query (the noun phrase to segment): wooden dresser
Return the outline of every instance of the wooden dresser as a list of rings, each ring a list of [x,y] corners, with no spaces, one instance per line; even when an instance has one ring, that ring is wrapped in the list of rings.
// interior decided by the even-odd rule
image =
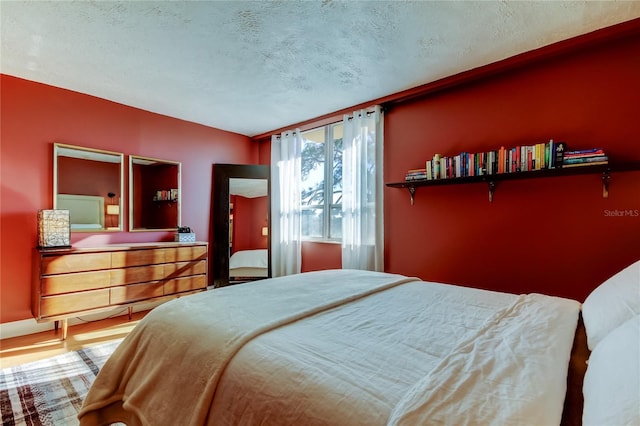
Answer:
[[[34,254],[32,288],[32,312],[38,322],[62,320],[63,340],[66,336],[67,318],[112,309],[116,307],[129,307],[129,315],[135,303],[163,301],[191,293],[206,290],[208,284],[207,275],[208,244],[203,242],[188,243],[168,242],[164,243],[143,243],[110,245],[93,248],[47,249],[35,249]]]

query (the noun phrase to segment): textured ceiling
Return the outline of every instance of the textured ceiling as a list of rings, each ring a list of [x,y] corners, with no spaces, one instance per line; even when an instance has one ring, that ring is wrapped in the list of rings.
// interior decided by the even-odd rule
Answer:
[[[479,1],[356,1],[204,1],[200,2],[112,1],[16,2],[0,1],[1,29],[1,65],[0,72],[108,99],[116,102],[242,134],[252,136],[372,100],[603,27],[640,17],[640,1],[573,1],[563,2]]]

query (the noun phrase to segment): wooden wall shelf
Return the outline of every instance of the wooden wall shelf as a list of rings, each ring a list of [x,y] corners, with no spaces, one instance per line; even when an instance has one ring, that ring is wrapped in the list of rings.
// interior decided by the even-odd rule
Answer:
[[[590,174],[601,174],[603,186],[603,198],[608,198],[608,188],[612,172],[619,172],[636,171],[640,170],[640,161],[632,162],[602,165],[572,167],[552,169],[546,169],[531,171],[474,176],[428,180],[425,179],[399,182],[387,183],[386,186],[394,188],[406,188],[410,194],[411,203],[413,206],[414,201],[414,197],[418,187],[476,183],[487,183],[489,192],[489,202],[492,202],[497,182],[509,180],[543,178],[567,176]]]

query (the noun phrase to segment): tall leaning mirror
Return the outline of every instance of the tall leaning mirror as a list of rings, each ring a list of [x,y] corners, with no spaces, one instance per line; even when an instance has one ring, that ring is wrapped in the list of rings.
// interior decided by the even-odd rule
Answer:
[[[129,207],[129,231],[158,231],[175,230],[181,224],[181,162],[130,155],[129,160],[129,194],[130,198]]]
[[[122,196],[124,187],[123,180],[123,154],[114,152],[55,143],[54,148],[54,196],[53,205],[54,209],[65,209],[70,211],[70,226],[72,232],[98,232],[121,231],[123,227],[123,213]]]
[[[271,277],[270,233],[269,165],[248,165],[214,164],[213,201],[213,235],[214,249],[213,264],[214,286],[218,287]]]

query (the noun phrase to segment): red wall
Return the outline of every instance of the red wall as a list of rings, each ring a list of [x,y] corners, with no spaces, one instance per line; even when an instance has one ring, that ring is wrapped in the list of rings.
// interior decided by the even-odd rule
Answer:
[[[156,114],[86,95],[5,75],[0,75],[1,102],[0,215],[0,323],[31,318],[30,305],[31,253],[36,244],[36,214],[38,209],[52,208],[53,202],[53,142],[58,142],[125,153],[125,162],[131,154],[182,162],[182,224],[193,228],[199,241],[210,241],[211,184],[213,163],[256,164],[259,158],[257,146],[244,136]],[[72,244],[79,246],[90,246],[108,243],[160,241],[174,239],[171,232],[118,232],[101,234],[81,233],[72,234]],[[122,200],[127,210],[128,189]],[[128,229],[127,214],[124,229]]]
[[[234,196],[233,199],[234,206],[233,211],[234,218],[233,227],[234,232],[233,239],[232,251],[249,250],[254,249],[267,248],[267,237],[262,235],[262,227],[267,226],[267,216],[268,208],[267,197],[249,198],[241,196]]]
[[[618,270],[640,258],[640,217],[632,213],[640,210],[640,172],[613,174],[609,199],[603,199],[600,175],[499,182],[492,203],[488,203],[487,184],[471,184],[417,189],[414,207],[410,205],[408,190],[390,188],[385,189],[385,254],[386,270],[431,280],[513,292],[538,292],[569,297],[582,301],[596,285]],[[396,103],[385,115],[385,182],[401,182],[407,169],[424,167],[424,161],[435,154],[454,155],[462,151],[475,152],[553,140],[566,142],[570,149],[603,147],[613,161],[640,160],[640,128],[638,124],[640,99],[640,36],[635,36],[582,50],[412,101]],[[625,216],[612,216],[614,210],[632,212]]]
[[[304,272],[328,269],[339,269],[342,267],[341,252],[341,245],[338,243],[321,243],[306,241],[302,245],[302,260],[301,271]]]
[[[63,194],[69,194],[99,196],[102,195],[105,199],[105,205],[109,200],[107,193],[114,193],[119,197],[120,187],[120,166],[114,163],[102,162],[61,156],[58,160],[58,193]],[[91,175],[91,179],[86,178]]]

